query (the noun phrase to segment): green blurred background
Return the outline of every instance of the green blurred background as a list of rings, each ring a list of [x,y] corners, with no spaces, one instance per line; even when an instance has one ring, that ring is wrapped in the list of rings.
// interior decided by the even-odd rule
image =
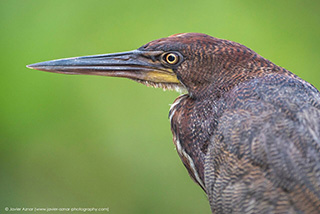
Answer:
[[[175,92],[164,92],[160,89],[152,89],[129,80],[94,76],[71,76],[26,69],[25,65],[41,61],[67,57],[124,51],[135,49],[151,40],[183,32],[201,32],[217,37],[231,40],[244,44],[275,63],[288,69],[320,88],[320,29],[319,1],[180,1],[164,0],[160,1],[62,0],[0,0],[1,45],[0,112],[0,214],[8,207],[109,207],[111,213],[211,213],[205,194],[189,177],[174,148],[168,117],[169,104],[179,95]]]

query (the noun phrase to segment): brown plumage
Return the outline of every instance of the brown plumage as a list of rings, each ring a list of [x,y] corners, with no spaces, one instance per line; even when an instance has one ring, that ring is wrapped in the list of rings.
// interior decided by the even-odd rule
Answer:
[[[193,180],[199,184],[207,194],[213,213],[320,213],[320,93],[316,88],[287,70],[276,65],[241,44],[196,33],[175,34],[170,37],[153,41],[132,52],[73,58],[39,63],[28,66],[35,69],[68,74],[87,74],[126,77],[145,84],[157,87],[185,89],[187,93],[178,97],[173,104],[169,114],[174,141],[179,155]]]

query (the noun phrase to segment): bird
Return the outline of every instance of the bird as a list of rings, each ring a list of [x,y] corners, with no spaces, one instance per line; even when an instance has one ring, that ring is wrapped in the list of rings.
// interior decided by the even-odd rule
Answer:
[[[42,62],[26,66],[32,69],[65,74],[97,75],[127,78],[148,86],[176,90],[182,93],[174,101],[169,111],[169,116],[174,144],[178,154],[191,177],[206,193],[212,213],[320,213],[320,93],[314,86],[288,70],[273,63],[242,44],[199,33],[181,33],[152,41],[133,51],[69,58]]]

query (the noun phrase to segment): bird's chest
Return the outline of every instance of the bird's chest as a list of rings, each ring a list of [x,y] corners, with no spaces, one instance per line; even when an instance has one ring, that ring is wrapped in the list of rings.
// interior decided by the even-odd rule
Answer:
[[[171,128],[173,135],[173,140],[179,155],[191,176],[198,184],[204,188],[203,182],[204,178],[204,160],[208,144],[216,126],[215,114],[216,110],[213,102],[202,102],[192,99],[186,95],[182,95],[176,99],[171,108],[169,115],[171,122]]]

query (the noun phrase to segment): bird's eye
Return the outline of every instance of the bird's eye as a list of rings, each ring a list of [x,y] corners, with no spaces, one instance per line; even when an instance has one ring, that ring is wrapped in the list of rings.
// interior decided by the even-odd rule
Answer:
[[[176,53],[165,53],[162,58],[163,61],[168,64],[173,65],[177,64],[179,61],[179,55]]]

